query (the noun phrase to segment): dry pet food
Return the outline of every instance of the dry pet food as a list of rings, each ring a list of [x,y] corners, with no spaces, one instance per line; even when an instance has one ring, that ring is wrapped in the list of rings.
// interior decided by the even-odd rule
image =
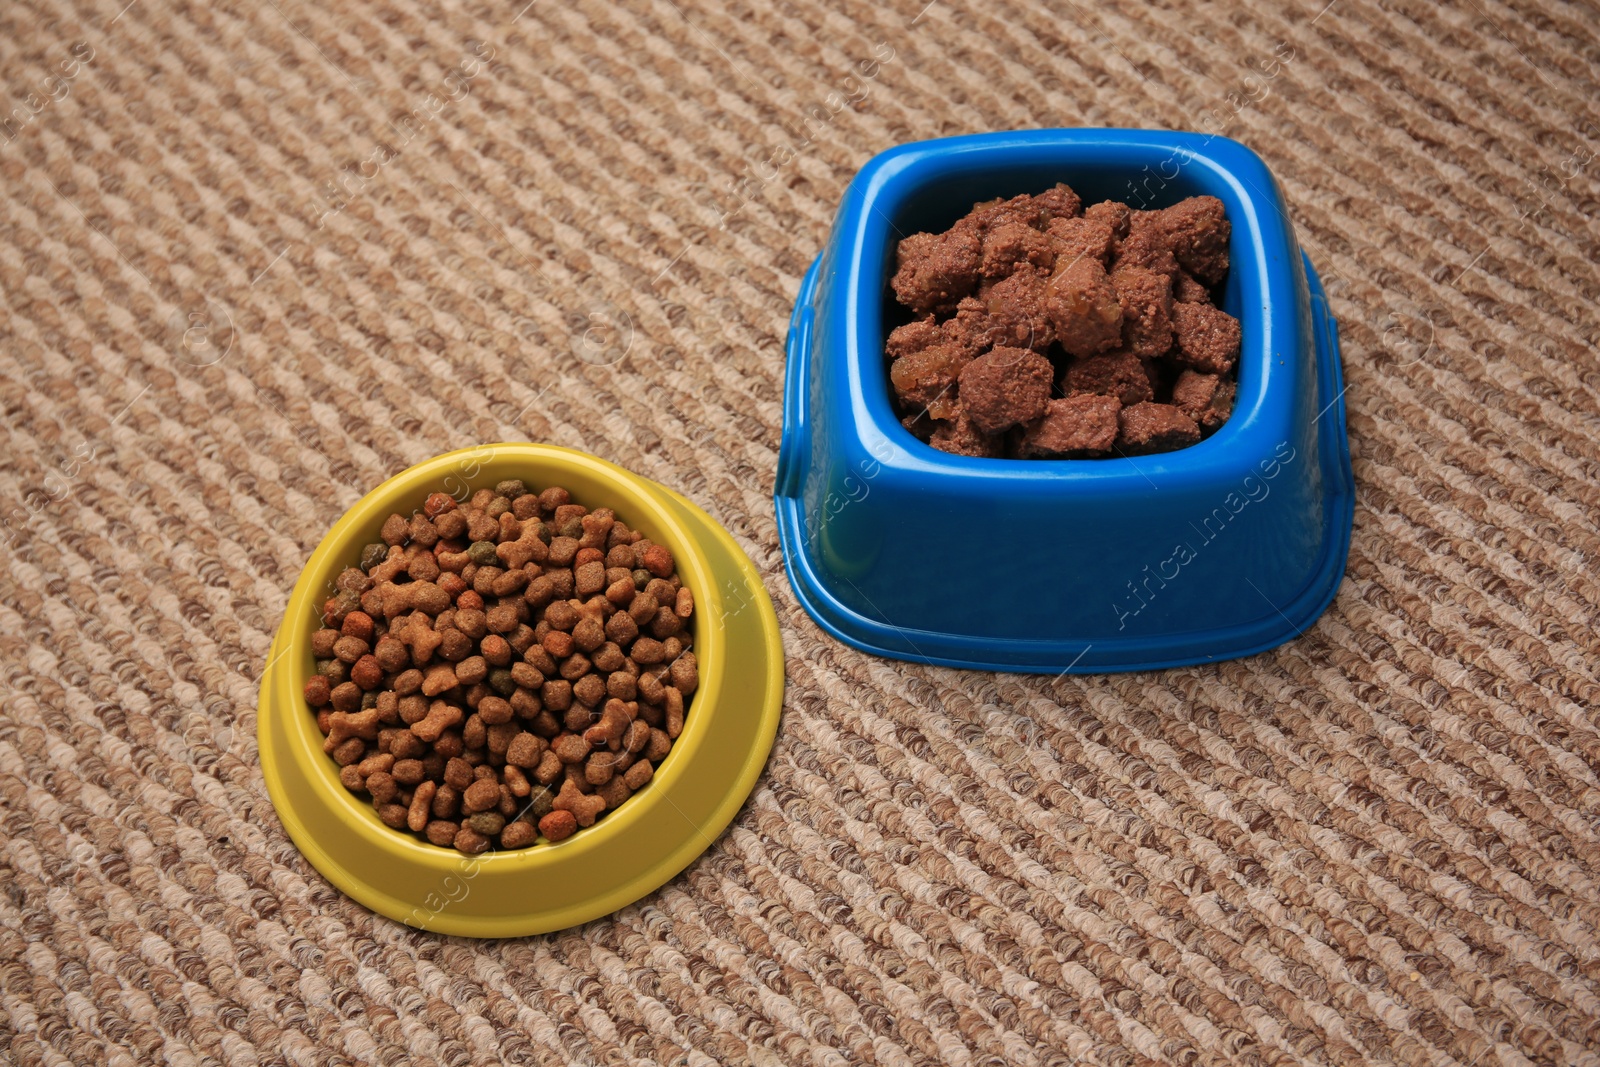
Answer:
[[[1070,187],[1060,184],[1043,193],[981,203],[943,234],[914,233],[900,242],[892,292],[914,318],[891,331],[885,345],[892,391],[905,427],[935,448],[960,455],[1041,459],[1106,457],[1168,451],[1192,445],[1222,426],[1232,410],[1241,340],[1239,320],[1214,306],[1213,294],[1227,277],[1230,228],[1221,200],[1199,195],[1159,211],[1141,211],[1111,200],[1085,208]]]
[[[370,800],[385,825],[467,853],[562,840],[618,806],[647,784],[681,732],[699,679],[691,632],[694,596],[678,577],[671,551],[630,529],[607,508],[588,510],[558,486],[535,493],[517,479],[477,491],[464,505],[446,493],[433,493],[413,516],[391,515],[356,567],[342,571],[311,644],[317,668],[303,690],[345,788]]]

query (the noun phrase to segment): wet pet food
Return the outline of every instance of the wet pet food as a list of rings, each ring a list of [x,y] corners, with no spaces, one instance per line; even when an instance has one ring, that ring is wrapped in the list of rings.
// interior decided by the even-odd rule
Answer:
[[[1162,210],[1140,211],[1110,200],[1085,208],[1070,187],[1060,184],[1043,193],[981,203],[943,234],[914,233],[900,242],[892,291],[913,318],[891,331],[885,344],[892,392],[905,427],[935,448],[960,455],[1038,459],[1114,457],[1168,451],[1190,446],[1223,425],[1232,409],[1241,339],[1239,320],[1214,306],[1213,295],[1227,276],[1230,227],[1220,200],[1197,196]]]
[[[303,691],[345,788],[371,802],[385,825],[467,853],[562,840],[619,806],[649,782],[681,731],[699,680],[691,630],[695,598],[677,574],[671,551],[628,528],[609,508],[587,509],[558,486],[535,493],[516,479],[477,491],[464,505],[446,493],[432,493],[413,516],[391,515],[357,565],[342,572],[311,642],[316,669]]]

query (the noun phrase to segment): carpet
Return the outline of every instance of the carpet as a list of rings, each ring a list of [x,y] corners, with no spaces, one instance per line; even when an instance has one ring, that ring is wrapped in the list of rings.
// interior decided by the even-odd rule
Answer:
[[[312,3],[301,0],[17,0],[1,10],[0,232],[0,1058],[19,1064],[1296,1064],[1498,1067],[1600,1063],[1600,424],[1597,19],[1589,0],[1359,0],[1098,5],[910,0],[870,6],[682,0]],[[879,661],[829,640],[799,609],[783,575],[772,509],[786,317],[847,180],[874,153],[910,139],[1047,124],[1194,128],[1241,139],[1273,167],[1340,322],[1357,493],[1353,551],[1337,602],[1297,641],[1236,663],[1111,677],[999,676]],[[388,474],[453,447],[523,438],[585,449],[684,492],[727,526],[763,572],[783,622],[789,684],[781,732],[765,776],[729,832],[669,885],[610,918],[548,937],[482,942],[424,934],[375,916],[330,888],[290,845],[266,798],[255,743],[257,677],[298,570],[332,520]]]

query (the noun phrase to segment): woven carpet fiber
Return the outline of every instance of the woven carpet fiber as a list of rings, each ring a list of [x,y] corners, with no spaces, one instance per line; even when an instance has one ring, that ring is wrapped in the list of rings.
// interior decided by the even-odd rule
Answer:
[[[0,1059],[22,1064],[1068,1064],[1390,1064],[1477,1067],[1600,1063],[1600,583],[1600,428],[1597,11],[1589,0],[1374,0],[1044,7],[1012,0],[737,6],[720,0],[380,0],[8,0],[0,14],[7,119],[0,151],[0,515]],[[847,181],[872,154],[910,139],[1044,124],[1213,129],[1252,145],[1279,176],[1303,244],[1327,279],[1342,333],[1357,494],[1354,545],[1338,600],[1305,635],[1274,652],[1204,668],[1058,679],[924,668],[860,655],[825,636],[798,607],[783,575],[772,509],[786,317]],[[678,878],[615,916],[550,936],[484,942],[423,933],[374,915],[333,889],[298,855],[272,810],[257,761],[256,682],[298,570],[333,520],[385,476],[447,449],[510,438],[581,447],[683,491],[726,525],[762,570],[782,620],[788,682],[781,733],[764,777],[731,828]]]

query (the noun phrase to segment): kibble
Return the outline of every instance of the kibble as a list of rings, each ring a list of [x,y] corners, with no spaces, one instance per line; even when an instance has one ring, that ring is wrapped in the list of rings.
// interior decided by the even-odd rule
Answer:
[[[1070,187],[1059,185],[1041,194],[980,203],[943,234],[916,233],[901,240],[891,289],[913,318],[892,330],[885,342],[890,385],[903,425],[920,439],[948,453],[978,457],[1035,459],[1096,458],[1175,450],[1197,442],[1224,424],[1233,406],[1242,337],[1239,321],[1213,304],[1213,292],[1227,278],[1230,226],[1220,199],[1195,196],[1160,211],[1140,211],[1110,200],[1084,208]],[[659,639],[666,634],[630,610],[633,620]],[[655,573],[642,558],[635,565]]]
[[[693,646],[694,595],[680,580],[671,550],[630,529],[608,508],[587,509],[560,486],[535,492],[521,480],[507,479],[462,501],[445,493],[431,493],[411,518],[395,513],[382,524],[380,539],[362,547],[358,564],[341,572],[310,643],[316,668],[302,690],[345,787],[368,798],[385,825],[469,854],[560,841],[593,824],[645,786],[681,731],[699,677]],[[1194,373],[1184,403],[1215,418],[1221,391]],[[990,266],[1038,253],[1038,242],[1014,233],[1015,248],[997,249]],[[1210,254],[1197,243],[1194,258]]]

